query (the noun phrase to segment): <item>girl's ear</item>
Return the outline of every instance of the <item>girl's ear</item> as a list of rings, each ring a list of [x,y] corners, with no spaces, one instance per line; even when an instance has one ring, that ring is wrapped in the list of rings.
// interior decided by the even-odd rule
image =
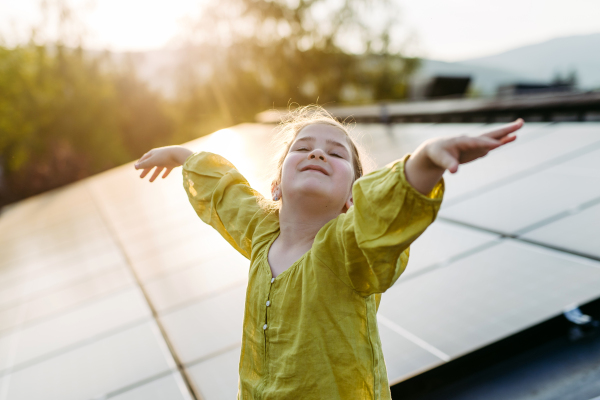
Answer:
[[[277,201],[281,199],[281,193],[278,182],[274,181],[273,181],[271,185],[271,189],[272,197],[274,201]]]
[[[353,200],[352,193],[345,203],[342,211],[343,213],[347,212],[349,208],[353,205]]]

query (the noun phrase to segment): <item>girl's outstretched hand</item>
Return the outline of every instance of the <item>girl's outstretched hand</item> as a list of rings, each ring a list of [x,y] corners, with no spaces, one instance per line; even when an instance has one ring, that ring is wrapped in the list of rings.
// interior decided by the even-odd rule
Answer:
[[[149,181],[153,182],[164,169],[166,169],[162,177],[166,178],[173,168],[177,167],[183,164],[188,156],[194,152],[182,146],[166,146],[153,149],[144,154],[134,166],[137,169],[143,169],[140,178],[144,178],[155,166],[156,168]]]
[[[406,164],[405,169],[406,178],[413,187],[423,194],[428,194],[443,175],[446,169],[453,173],[457,172],[459,164],[464,164],[484,156],[490,151],[515,140],[517,136],[507,136],[523,126],[523,120],[519,119],[514,122],[475,137],[465,136],[460,136],[448,138],[440,138],[427,141],[421,145],[409,159]]]
[[[437,166],[448,170],[452,173],[457,172],[459,164],[464,164],[484,156],[490,151],[515,140],[517,136],[507,136],[511,133],[519,129],[523,126],[523,120],[519,119],[514,122],[475,137],[463,136],[436,139],[428,143],[426,147],[428,154],[430,160]]]

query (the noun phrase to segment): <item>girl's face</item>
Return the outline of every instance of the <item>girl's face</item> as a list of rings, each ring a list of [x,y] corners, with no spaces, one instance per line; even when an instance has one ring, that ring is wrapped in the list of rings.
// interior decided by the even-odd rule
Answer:
[[[325,205],[342,212],[352,204],[352,186],[354,175],[351,150],[345,133],[338,128],[327,124],[313,124],[305,127],[298,133],[289,150],[282,167],[281,182],[278,188],[284,201],[296,198],[305,200],[307,195],[324,200]]]

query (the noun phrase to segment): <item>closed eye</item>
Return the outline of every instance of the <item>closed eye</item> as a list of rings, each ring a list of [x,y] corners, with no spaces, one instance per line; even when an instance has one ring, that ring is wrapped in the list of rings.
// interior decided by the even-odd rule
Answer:
[[[336,153],[330,153],[330,155],[338,158],[342,158],[344,157]]]

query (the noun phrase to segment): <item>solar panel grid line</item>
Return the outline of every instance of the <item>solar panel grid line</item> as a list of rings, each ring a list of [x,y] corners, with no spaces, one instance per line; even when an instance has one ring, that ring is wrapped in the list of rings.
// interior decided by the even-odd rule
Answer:
[[[84,242],[77,243],[78,245],[63,249],[60,252],[42,253],[34,251],[29,252],[27,248],[28,246],[14,248],[10,249],[17,252],[17,254],[10,256],[5,255],[0,263],[0,274],[5,274],[7,268],[16,263],[19,263],[22,267],[23,263],[31,262],[35,265],[39,265],[40,261],[45,261],[53,257],[56,259],[63,260],[68,258],[68,256],[77,256],[83,253],[95,252],[100,247],[104,247],[104,251],[111,247],[111,241],[105,235],[101,238]],[[42,254],[44,257],[40,260]]]
[[[18,398],[29,399],[45,398],[66,400],[88,398],[102,398],[109,392],[163,372],[173,369],[172,360],[165,359],[159,347],[160,338],[156,336],[152,329],[153,321],[133,327],[74,350],[66,352],[0,378],[0,386],[5,390],[8,399]],[[30,384],[35,379],[35,384]],[[77,379],[71,378],[77,375]]]
[[[69,313],[78,312],[78,310],[90,306],[88,305],[103,301],[114,296],[119,296],[126,292],[130,291],[133,287],[125,287],[108,293],[102,296],[94,297],[78,303],[74,306],[66,310],[62,310],[51,315],[51,316],[39,318],[33,321],[19,325],[14,328],[8,329],[3,330],[0,334],[0,340],[4,335],[9,335],[13,332],[21,329],[38,325],[43,324],[46,322],[54,320],[58,316],[62,316]],[[25,302],[22,304],[26,304]]]
[[[410,378],[435,367],[445,364],[446,362],[402,336],[382,324],[378,324],[378,329],[384,355],[389,384],[393,385],[399,382]]]
[[[129,212],[125,213],[107,210],[107,214],[109,214],[114,222],[116,229],[125,233],[129,230],[135,230],[139,223],[154,227],[158,227],[170,221],[175,217],[182,215],[186,216],[191,215],[189,211],[180,211],[175,206],[167,204],[161,204],[154,201],[150,201],[142,204],[135,204]],[[161,210],[169,210],[169,213],[161,213]],[[181,204],[177,207],[184,207],[186,204]],[[103,194],[102,197],[107,196]]]
[[[227,400],[236,398],[239,380],[238,376],[239,358],[241,348],[239,345],[231,349],[202,362],[187,367],[193,383],[201,395],[203,400]]]
[[[525,241],[530,241],[556,249],[566,251],[593,259],[600,259],[600,246],[598,246],[598,227],[600,227],[600,203],[584,209],[577,213],[565,217],[559,220],[552,222],[545,226],[524,234],[520,238]]]
[[[46,236],[41,235],[42,232],[46,234],[50,231],[55,231],[57,235],[50,238],[60,243],[69,243],[70,240],[78,240],[68,236],[73,231],[72,227],[68,227],[64,228],[66,222],[71,222],[63,220],[60,224],[53,225],[49,227],[42,227],[35,229],[31,229],[21,232],[8,228],[3,228],[14,232],[15,234],[4,239],[0,245],[0,255],[8,255],[14,245],[19,245],[23,246],[27,243],[37,242],[40,246],[39,248],[32,248],[32,252],[38,252],[48,248],[51,243],[45,243]],[[79,225],[77,230],[83,235],[91,238],[103,235],[107,233],[97,227],[98,221],[94,221],[87,218],[71,220],[77,221]]]
[[[592,200],[600,196],[600,188],[596,185],[590,185],[587,178],[575,175],[559,174],[560,167],[556,167],[516,181],[509,185],[493,189],[482,193],[477,197],[444,209],[440,212],[440,216],[457,221],[465,222],[471,225],[493,229],[506,235],[516,235],[523,229],[542,220]],[[596,156],[600,151],[596,151],[588,156]]]
[[[515,235],[520,236],[527,233],[564,218],[581,212],[596,205],[600,204],[600,197],[598,197],[570,208],[538,222],[530,225],[517,231]]]
[[[8,368],[13,370],[17,367],[21,368],[25,364],[29,365],[36,362],[31,360],[43,360],[66,351],[74,346],[79,346],[83,343],[109,335],[145,320],[150,317],[149,310],[141,300],[141,296],[136,292],[129,289],[122,292],[79,305],[68,311],[48,319],[29,324],[21,324],[10,330],[0,334],[0,372]],[[18,349],[18,356],[14,359],[7,355]]]
[[[215,356],[223,350],[240,344],[242,335],[244,312],[244,303],[246,292],[246,284],[230,288],[212,296],[189,304],[182,308],[159,316],[184,366],[195,363],[202,359]]]
[[[14,335],[8,347],[9,349],[8,354],[5,359],[3,363],[7,366],[6,368],[2,367],[5,371],[0,373],[0,383],[5,375],[9,375],[15,362],[17,355],[17,350],[19,346],[20,339],[20,335],[16,334],[18,335]],[[19,313],[17,318],[18,322],[24,320],[27,310],[27,304],[24,304],[19,307]],[[6,396],[6,388],[3,388],[0,384],[0,399],[4,399]],[[16,330],[17,334],[20,330],[17,328]],[[20,323],[16,326],[19,327],[22,325]]]
[[[167,370],[133,383],[119,388],[110,392],[97,397],[90,400],[103,400],[110,399],[139,387],[154,381],[155,381],[170,375],[174,372],[171,370]]]
[[[222,284],[211,290],[204,290],[188,295],[181,296],[179,299],[174,300],[168,296],[160,296],[161,304],[157,311],[159,315],[166,314],[176,311],[189,305],[201,301],[212,298],[223,292],[234,288],[243,287],[247,284],[243,277],[236,280]],[[160,288],[154,293],[160,293]]]
[[[423,274],[430,273],[434,272],[436,269],[450,266],[452,263],[461,259],[485,250],[500,243],[501,239],[499,238],[494,240],[480,245],[450,257],[440,262],[432,264],[422,268],[418,271],[411,274],[405,277],[401,274],[401,280],[398,281],[399,284],[418,277]]]
[[[33,268],[32,263],[28,263],[23,266],[15,263],[5,270],[5,274],[0,275],[0,288],[6,287],[8,292],[1,297],[5,297],[12,291],[17,292],[20,286],[27,286],[33,291],[38,290],[42,290],[47,286],[53,283],[57,285],[61,283],[61,280],[66,281],[80,277],[88,277],[97,275],[109,270],[125,266],[124,262],[121,258],[114,257],[114,252],[107,252],[104,256],[97,259],[90,259],[95,255],[91,251],[89,254],[79,255],[70,259],[64,260],[51,260],[51,263],[44,265],[41,262],[42,268]],[[77,267],[78,265],[81,269],[75,273],[75,276],[68,276],[67,272]],[[45,278],[49,282],[44,282]]]
[[[449,222],[479,231],[485,232],[498,235],[503,238],[510,238],[516,241],[527,243],[572,255],[597,261],[600,261],[600,256],[584,252],[574,250],[570,248],[553,245],[544,242],[522,236],[529,232],[524,232],[519,235],[514,233],[513,235],[487,228],[479,226],[472,225],[468,223],[442,216],[438,216],[437,219]],[[568,216],[566,215],[559,219],[548,221],[546,225],[566,217]],[[586,209],[595,205],[595,204],[585,208]]]
[[[69,265],[80,265],[82,269],[87,269],[102,268],[101,264],[118,265],[122,265],[123,261],[119,254],[115,253],[114,248],[111,244],[106,243],[94,248],[90,247],[81,249],[77,251],[64,251],[50,252],[26,259],[21,259],[20,261],[8,262],[0,267],[0,286],[17,284],[30,274],[35,274],[35,276],[42,276],[52,274],[59,274],[69,268]]]
[[[553,245],[543,242],[521,237],[516,237],[518,238],[513,239],[521,242],[543,247],[571,255],[589,259],[591,260],[600,261],[600,256],[595,255],[584,252],[576,251],[566,247],[562,247]]]
[[[122,231],[120,238],[128,247],[130,254],[137,256],[142,256],[145,254],[138,254],[148,250],[147,247],[139,243],[140,239],[151,237],[156,235],[156,240],[158,244],[164,247],[168,247],[177,245],[179,241],[183,241],[190,240],[191,236],[208,233],[202,229],[198,229],[198,225],[190,223],[189,215],[180,220],[176,220],[173,225],[167,225],[152,227],[146,227],[144,232],[140,231],[134,234],[125,235]]]
[[[183,246],[190,241],[192,237],[197,236],[204,235],[204,233],[187,224],[182,224],[181,228],[172,228],[168,226],[157,228],[150,228],[144,233],[138,233],[135,235],[126,236],[124,235],[119,238],[127,248],[131,257],[140,260],[151,258],[154,253],[158,253],[162,251],[174,251],[172,247]],[[161,229],[164,233],[161,235]]]
[[[447,362],[451,360],[451,357],[445,353],[434,346],[403,328],[384,316],[380,313],[378,313],[377,318],[379,323],[380,323],[422,348],[432,354],[444,361]]]
[[[178,372],[173,372],[160,377],[155,377],[154,379],[131,386],[120,391],[116,391],[109,394],[107,398],[117,400],[170,400],[193,400],[181,376]]]
[[[214,236],[210,235],[211,241],[200,240],[195,237],[183,239],[169,246],[161,244],[154,245],[150,248],[138,247],[134,247],[134,252],[129,254],[134,268],[139,269],[140,278],[145,282],[147,282],[158,279],[167,274],[197,266],[199,261],[212,261],[219,258],[231,259],[238,255],[225,240],[219,237],[214,239],[222,239],[220,240],[211,240]],[[129,251],[132,247],[125,244]]]
[[[30,205],[33,209],[28,212],[24,212],[28,207],[18,207],[2,214],[3,221],[0,227],[3,231],[11,232],[11,236],[25,233],[26,234],[42,229],[60,225],[62,221],[84,216],[88,215],[94,210],[91,209],[87,198],[80,199],[72,205],[67,202],[59,204],[65,209],[54,210],[50,207],[43,207],[42,203],[47,197],[51,197],[51,194],[45,193],[32,200]],[[22,214],[25,214],[30,223],[23,225],[21,220]],[[72,184],[77,188],[81,183]],[[54,194],[55,198],[58,195]]]
[[[94,279],[97,275],[113,270],[123,268],[122,264],[116,264],[107,266],[99,266],[95,268],[83,269],[76,270],[78,266],[75,266],[75,272],[53,280],[48,275],[44,276],[36,276],[35,278],[25,279],[19,284],[4,288],[0,297],[0,310],[9,308],[23,301],[28,301],[43,296],[79,283]],[[35,287],[35,282],[41,282]]]
[[[0,237],[0,245],[6,244],[8,242],[17,242],[21,240],[27,241],[35,237],[37,233],[47,233],[48,229],[52,229],[56,235],[61,235],[65,236],[67,240],[72,239],[65,234],[65,229],[72,229],[72,225],[66,225],[65,222],[76,222],[79,228],[79,232],[83,234],[92,235],[99,233],[105,233],[102,226],[98,226],[99,222],[94,214],[87,214],[83,215],[76,215],[72,218],[62,219],[55,224],[48,226],[42,226],[32,230],[30,226],[26,229],[2,228],[11,233],[5,237]],[[0,250],[0,254],[4,254],[5,250]]]
[[[180,258],[175,261],[169,263],[162,257],[156,257],[150,260],[144,262],[136,260],[134,262],[134,267],[139,270],[140,276],[145,284],[162,279],[170,275],[197,267],[203,262],[208,262],[212,263],[217,260],[226,260],[232,257],[228,248],[225,255],[216,252],[209,252],[200,256],[192,254],[193,255]],[[223,253],[223,248],[220,252]]]
[[[543,244],[535,244],[533,245],[519,238],[511,239],[516,245],[526,246],[530,249],[538,252],[544,254],[550,254],[555,257],[563,259],[567,261],[573,261],[579,264],[588,266],[594,268],[600,268],[600,264],[594,258],[586,257],[571,253],[567,251],[557,250]]]
[[[45,254],[26,260],[18,262],[10,262],[0,267],[0,286],[17,284],[30,274],[36,274],[36,276],[42,276],[48,274],[59,273],[74,264],[79,265],[85,269],[98,267],[98,264],[123,265],[123,261],[120,254],[114,252],[114,246],[100,242],[101,245],[95,248],[89,247],[79,251],[68,251]]]
[[[45,261],[50,257],[57,257],[64,258],[70,255],[75,255],[94,252],[99,247],[110,248],[111,244],[106,235],[93,235],[81,237],[77,240],[65,241],[56,240],[56,246],[39,246],[42,241],[51,241],[46,238],[36,238],[36,240],[23,241],[21,244],[7,243],[6,248],[10,247],[10,252],[7,250],[0,265],[0,273],[4,273],[11,265],[29,263],[37,264],[41,261]]]
[[[72,351],[95,342],[114,335],[147,322],[152,317],[144,317],[123,325],[121,325],[109,331],[104,332],[69,345],[26,361],[19,363],[15,363],[14,360],[9,360],[5,366],[0,365],[0,375],[9,374],[50,359],[66,352]],[[18,344],[12,344],[11,346],[15,351],[19,348]]]
[[[88,259],[84,261],[80,259],[75,260],[70,263],[58,264],[55,268],[39,270],[31,268],[16,274],[11,274],[4,276],[0,283],[0,288],[9,288],[13,286],[21,289],[21,295],[16,295],[13,289],[13,296],[0,306],[0,310],[4,309],[22,301],[23,295],[30,292],[32,295],[29,300],[48,295],[61,290],[67,289],[71,286],[77,286],[101,277],[112,272],[116,272],[124,268],[124,264],[121,260],[107,259],[99,257],[99,259],[93,260]],[[40,281],[37,285],[31,285],[30,290],[23,289],[27,281],[30,275],[33,283]],[[81,269],[70,276],[65,274],[69,271],[77,270],[77,267]],[[8,289],[7,293],[12,292]]]
[[[48,318],[70,309],[83,301],[96,298],[130,286],[134,282],[129,280],[130,275],[122,270],[110,271],[91,280],[87,280],[77,285],[67,287],[57,292],[53,292],[41,297],[36,298],[25,301],[18,305],[4,310],[0,310],[0,334],[16,326],[43,319]],[[24,318],[14,316],[21,308],[24,303],[28,306],[27,311]]]
[[[503,232],[489,228],[477,225],[469,224],[471,223],[461,221],[461,220],[444,216],[438,214],[435,220],[439,220],[458,225],[477,231],[484,232],[491,234],[496,235],[502,238],[517,238],[517,235]]]
[[[109,217],[105,214],[101,204],[99,204],[96,196],[94,202],[98,210],[107,227],[113,236],[117,245],[120,247],[124,257],[128,262],[129,269],[137,285],[141,291],[152,313],[153,320],[158,328],[159,333],[166,345],[169,354],[172,358],[178,370],[183,378],[190,393],[195,400],[198,399],[189,380],[185,372],[183,365],[180,360],[158,316],[158,314],[150,298],[129,259],[125,249],[119,240]],[[93,193],[94,188],[91,185],[87,188]]]
[[[240,342],[230,344],[222,347],[215,351],[202,356],[191,360],[185,363],[185,367],[188,369],[196,365],[197,364],[205,362],[222,355],[236,349],[240,349],[242,343]]]

